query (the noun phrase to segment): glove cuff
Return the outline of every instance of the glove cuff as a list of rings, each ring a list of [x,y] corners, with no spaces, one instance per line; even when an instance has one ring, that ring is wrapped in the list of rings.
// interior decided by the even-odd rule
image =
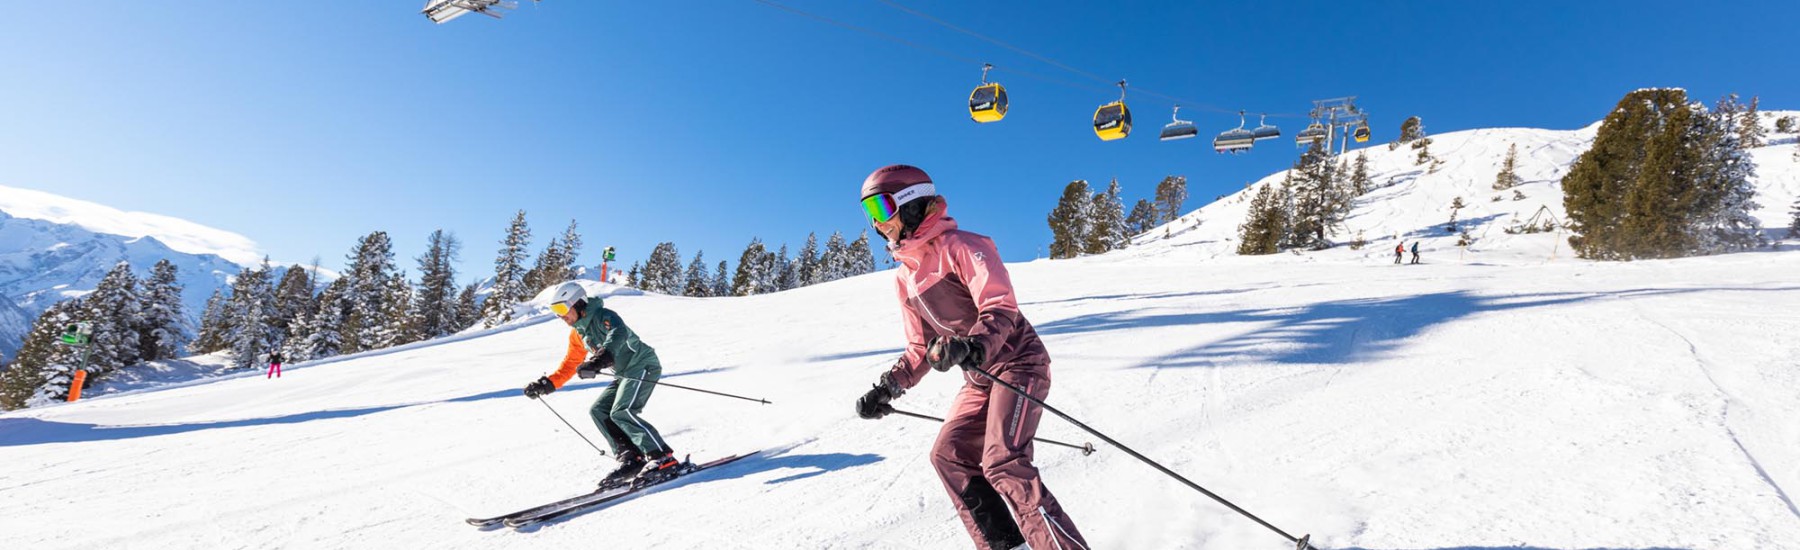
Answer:
[[[878,382],[875,387],[882,389],[887,393],[890,399],[902,396],[907,390],[893,378],[893,374],[891,371],[882,374]]]

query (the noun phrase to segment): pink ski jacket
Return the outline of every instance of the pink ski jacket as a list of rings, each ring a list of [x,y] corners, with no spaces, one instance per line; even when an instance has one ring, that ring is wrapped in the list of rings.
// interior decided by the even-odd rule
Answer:
[[[996,375],[1011,369],[1030,368],[1048,379],[1050,356],[1030,323],[1021,314],[1007,271],[991,239],[981,235],[959,230],[955,221],[945,213],[925,219],[910,237],[888,247],[899,264],[896,281],[908,345],[902,357],[891,370],[891,379],[909,389],[917,384],[931,368],[924,359],[928,341],[941,336],[967,336],[977,339],[985,350],[984,370]],[[984,387],[991,383],[987,378],[963,373],[967,382]]]

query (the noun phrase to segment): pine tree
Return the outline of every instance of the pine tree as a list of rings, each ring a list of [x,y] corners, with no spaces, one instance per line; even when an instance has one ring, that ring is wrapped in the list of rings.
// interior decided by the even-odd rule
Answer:
[[[495,273],[489,293],[483,304],[482,317],[484,326],[490,328],[511,321],[514,305],[531,297],[524,285],[525,268],[523,267],[531,235],[526,219],[526,212],[519,209],[510,224],[495,262]]]
[[[264,356],[281,344],[282,335],[273,324],[276,314],[274,288],[270,281],[271,269],[266,258],[256,269],[243,268],[233,282],[231,295],[227,302],[227,315],[233,328],[226,338],[226,345],[230,353],[232,365],[238,368],[248,368],[259,364]]]
[[[1368,169],[1368,160],[1364,151],[1359,151],[1353,165],[1350,177],[1350,186],[1356,196],[1361,196],[1365,194],[1373,188]]]
[[[304,334],[304,340],[283,346],[288,362],[296,362],[330,357],[346,352],[342,328],[350,308],[347,297],[351,284],[349,278],[339,278],[328,285],[319,295],[313,315],[307,317],[300,334]]]
[[[683,295],[691,297],[711,297],[712,281],[703,257],[703,251],[697,251],[686,271],[684,278],[684,288]]]
[[[82,320],[79,312],[87,308],[79,298],[53,304],[38,316],[25,336],[18,354],[7,368],[0,371],[0,409],[14,409],[66,399],[68,388],[80,360],[79,349],[58,344],[59,337],[70,325]]]
[[[1091,224],[1087,239],[1083,247],[1086,254],[1099,254],[1124,247],[1127,241],[1124,213],[1117,181],[1113,178],[1105,192],[1093,194],[1089,208]]]
[[[1755,165],[1749,155],[1750,139],[1762,140],[1760,127],[1754,134],[1747,133],[1738,125],[1747,122],[1755,124],[1758,118],[1753,114],[1756,108],[1754,97],[1747,116],[1732,116],[1722,109],[1714,113],[1701,113],[1696,119],[1694,146],[1698,149],[1693,209],[1690,215],[1690,232],[1698,239],[1698,253],[1710,254],[1749,249],[1764,244],[1760,222],[1752,213],[1761,207],[1755,201]]]
[[[1341,220],[1347,207],[1347,201],[1339,199],[1340,187],[1336,181],[1336,170],[1321,142],[1315,141],[1287,174],[1284,185],[1292,205],[1288,218],[1285,248],[1323,249],[1329,247],[1328,233],[1334,232]]]
[[[765,249],[756,272],[759,278],[756,284],[761,293],[771,293],[780,291],[779,282],[781,275],[782,258],[776,252]]]
[[[835,231],[828,239],[820,261],[820,267],[819,282],[830,282],[849,276],[848,267],[850,263],[848,245],[841,233]]]
[[[709,295],[716,297],[726,297],[732,295],[731,280],[726,262],[721,260],[718,264],[710,283]]]
[[[1737,122],[1739,140],[1743,149],[1750,149],[1765,146],[1765,132],[1760,123],[1761,118],[1759,112],[1759,96],[1753,96],[1749,104],[1741,113]]]
[[[429,235],[427,251],[416,259],[421,276],[414,306],[417,311],[417,337],[424,339],[435,338],[454,333],[464,327],[458,325],[459,321],[457,287],[455,280],[454,264],[458,259],[460,244],[454,235],[439,229]]]
[[[760,238],[753,238],[741,255],[737,270],[732,282],[731,295],[736,296],[748,296],[768,292],[759,285],[768,278],[761,272],[764,267],[764,258],[768,254]],[[841,236],[834,234],[833,238],[841,245]],[[828,243],[828,256],[831,249]]]
[[[1155,205],[1158,215],[1154,223],[1147,229],[1174,221],[1182,215],[1182,208],[1185,201],[1188,197],[1187,186],[1187,181],[1185,177],[1171,175],[1164,178],[1158,185],[1155,192]]]
[[[1085,180],[1075,180],[1067,185],[1057,205],[1049,215],[1047,220],[1051,230],[1053,239],[1050,245],[1050,258],[1055,259],[1073,258],[1082,254],[1089,239],[1091,223],[1089,217],[1092,200],[1092,195]]]
[[[800,286],[809,286],[820,282],[820,260],[816,233],[810,233],[800,250],[799,255],[796,259],[797,271]]]
[[[477,283],[470,283],[462,288],[457,297],[454,310],[455,314],[454,321],[451,325],[453,333],[468,329],[479,321],[479,307],[477,299],[479,288]]]
[[[1797,199],[1791,207],[1790,218],[1791,218],[1786,237],[1791,238],[1800,239],[1800,199]]]
[[[850,243],[846,250],[847,264],[847,276],[856,276],[875,272],[875,262],[871,247],[868,232],[865,230],[860,233],[858,238]]]
[[[385,312],[388,310],[389,286],[390,279],[396,268],[390,237],[383,231],[375,231],[359,239],[358,244],[347,257],[348,263],[344,277],[350,281],[343,297],[348,307],[342,330],[344,353],[353,353],[378,348],[379,332],[383,330]]]
[[[522,285],[528,296],[563,280],[561,276],[565,263],[561,256],[563,247],[558,239],[553,238],[537,256],[531,268],[527,270],[522,279]]]
[[[419,312],[413,298],[415,291],[404,271],[391,275],[385,287],[384,307],[381,328],[377,334],[376,349],[404,345],[421,340],[422,328]]]
[[[142,284],[143,310],[143,325],[139,335],[142,361],[152,361],[176,358],[185,342],[187,333],[181,293],[183,289],[178,280],[177,267],[167,259],[161,259],[153,266],[150,277]]]
[[[1454,198],[1453,202],[1450,206],[1451,214],[1445,229],[1446,233],[1454,234],[1459,232],[1458,217],[1460,209],[1467,207],[1461,197],[1459,196]]]
[[[642,288],[642,264],[639,262],[634,262],[627,272],[625,286],[640,289]]]
[[[1796,126],[1796,118],[1791,115],[1777,118],[1775,124],[1775,131],[1778,133],[1794,133],[1797,131]]]
[[[1141,235],[1153,229],[1158,225],[1159,215],[1154,204],[1146,199],[1139,199],[1134,205],[1125,221],[1127,232],[1133,236]]]
[[[313,304],[313,282],[308,272],[301,266],[296,264],[286,268],[280,280],[274,288],[275,302],[275,314],[271,324],[284,335],[291,335],[299,318],[303,316]]]
[[[1239,226],[1239,246],[1236,252],[1241,255],[1263,255],[1277,253],[1287,230],[1286,214],[1282,199],[1272,184],[1267,184],[1262,186],[1250,203],[1249,210],[1245,222]]]
[[[77,313],[91,323],[92,339],[86,351],[88,359],[88,373],[96,375],[103,375],[140,362],[142,349],[139,339],[144,322],[142,298],[139,294],[137,280],[127,262],[119,261],[100,281],[93,292],[83,298],[84,310]]]
[[[1417,116],[1412,116],[1403,121],[1395,142],[1389,144],[1389,151],[1395,150],[1401,145],[1408,144],[1421,139],[1425,138],[1421,119]]]
[[[574,279],[576,270],[579,265],[580,251],[583,245],[583,241],[578,229],[577,220],[571,220],[560,240],[562,247],[560,255],[564,262],[560,267],[559,277],[554,280],[552,284],[558,284],[564,281]]]
[[[1492,187],[1496,190],[1504,190],[1509,189],[1522,183],[1522,179],[1516,174],[1516,157],[1517,151],[1516,144],[1511,144],[1504,159],[1500,170]]]
[[[677,247],[671,242],[661,242],[654,247],[643,268],[643,282],[637,286],[642,290],[672,295],[678,295],[683,291],[685,284],[682,262]]]
[[[789,259],[787,245],[784,243],[776,254],[774,271],[778,274],[776,278],[775,285],[779,291],[791,290],[800,287],[799,267],[796,261]]]
[[[189,345],[189,351],[198,354],[208,354],[224,349],[224,335],[230,331],[229,321],[225,315],[225,297],[221,288],[215,288],[207,301],[202,314],[200,326],[195,338]]]

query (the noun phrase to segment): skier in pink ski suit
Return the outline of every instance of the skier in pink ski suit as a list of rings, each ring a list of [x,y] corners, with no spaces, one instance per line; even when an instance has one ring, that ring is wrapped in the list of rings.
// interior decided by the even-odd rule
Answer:
[[[893,412],[889,402],[920,382],[929,369],[945,370],[959,366],[981,369],[1044,400],[1050,388],[1049,354],[1030,323],[1021,314],[1005,267],[990,238],[958,229],[926,173],[915,167],[894,164],[876,171],[865,180],[862,190],[864,209],[899,264],[896,283],[908,345],[903,355],[857,403],[858,415],[872,420]],[[1035,550],[1087,549],[1085,541],[1042,481],[1033,462],[1033,438],[1043,409],[977,374],[963,371],[964,381],[931,452],[931,461],[979,550],[1010,550],[1026,543]]]

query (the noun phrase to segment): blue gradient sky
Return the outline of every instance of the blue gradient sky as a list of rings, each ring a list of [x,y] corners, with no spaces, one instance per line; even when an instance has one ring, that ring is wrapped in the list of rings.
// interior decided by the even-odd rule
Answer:
[[[870,1],[793,0],[787,4],[1000,67],[1014,110],[1001,124],[975,125],[963,110],[980,65],[888,42],[745,0],[654,2],[544,1],[497,21],[472,15],[439,27],[418,14],[419,0],[344,2],[34,2],[14,6],[0,22],[0,184],[45,190],[126,209],[171,215],[248,235],[279,261],[323,260],[338,267],[357,236],[378,229],[392,233],[409,270],[429,231],[444,227],[465,240],[462,278],[486,275],[510,214],[525,208],[541,245],[573,218],[581,220],[589,260],[610,243],[629,264],[662,240],[733,263],[750,237],[798,246],[809,231],[861,231],[856,189],[865,173],[890,162],[915,163],[931,172],[965,228],[994,236],[1009,261],[1038,256],[1050,238],[1044,220],[1067,181],[1119,179],[1129,200],[1147,196],[1164,174],[1190,178],[1190,209],[1293,162],[1292,142],[1272,143],[1240,158],[1214,155],[1203,139],[1161,144],[1154,138],[1171,105],[1160,97],[1132,96],[1139,132],[1123,142],[1100,143],[1087,126],[1094,107],[1117,97],[1107,86]],[[1236,117],[1201,108],[1302,113],[1314,98],[1355,95],[1373,116],[1376,142],[1390,140],[1405,116],[1421,115],[1430,133],[1494,126],[1580,127],[1599,119],[1623,93],[1643,86],[1681,86],[1708,102],[1729,91],[1762,95],[1765,109],[1800,107],[1800,69],[1792,36],[1800,2],[1124,2],[968,2],[907,0],[904,4],[1090,72],[1197,103],[1182,111],[1208,135],[1237,125]],[[1289,137],[1301,121],[1280,119]]]

